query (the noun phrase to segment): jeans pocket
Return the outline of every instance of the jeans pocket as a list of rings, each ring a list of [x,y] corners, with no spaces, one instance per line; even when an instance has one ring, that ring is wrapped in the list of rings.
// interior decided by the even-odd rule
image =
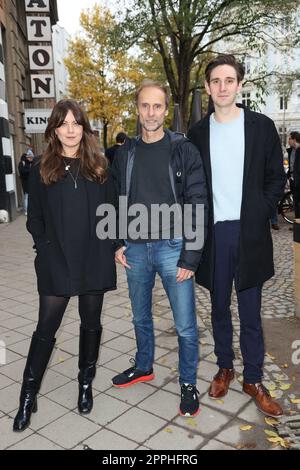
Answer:
[[[174,239],[169,239],[167,242],[168,246],[172,247],[177,248],[181,246],[183,242],[183,239],[181,238],[178,238]]]

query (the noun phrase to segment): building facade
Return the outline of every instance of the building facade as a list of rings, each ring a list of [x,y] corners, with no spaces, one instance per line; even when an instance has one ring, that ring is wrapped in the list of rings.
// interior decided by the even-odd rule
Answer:
[[[29,146],[37,156],[43,147],[42,134],[35,134],[26,132],[24,120],[26,110],[36,108],[40,109],[53,107],[55,100],[55,94],[51,99],[44,97],[48,94],[41,88],[40,94],[33,97],[34,93],[39,91],[39,83],[46,89],[42,81],[47,79],[33,62],[32,57],[42,66],[45,57],[43,53],[51,48],[51,36],[49,42],[42,42],[41,31],[46,18],[52,26],[58,21],[56,0],[42,0],[38,1],[22,0],[0,0],[0,26],[1,30],[0,41],[0,137],[0,214],[6,214],[12,221],[16,215],[16,208],[22,205],[23,195],[18,175],[16,170],[21,156]],[[36,37],[35,42],[29,44],[28,33],[30,27],[35,28]],[[44,6],[50,11],[46,15],[42,13]],[[41,12],[37,11],[37,7],[41,7]],[[33,13],[29,12],[32,6]],[[27,19],[30,14],[32,18]]]
[[[67,96],[68,72],[64,62],[65,57],[66,59],[70,37],[69,33],[62,27],[58,24],[55,24],[52,29],[53,32],[52,37],[54,66],[55,84],[55,88],[56,102]]]

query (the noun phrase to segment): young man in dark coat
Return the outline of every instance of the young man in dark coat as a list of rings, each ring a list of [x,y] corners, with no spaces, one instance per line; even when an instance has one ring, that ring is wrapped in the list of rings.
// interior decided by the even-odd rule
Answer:
[[[200,265],[196,275],[197,282],[211,291],[212,320],[215,349],[219,370],[212,382],[209,392],[210,397],[217,399],[226,395],[230,382],[234,377],[232,339],[233,333],[230,306],[233,280],[237,294],[241,329],[240,342],[244,365],[244,375],[243,391],[253,397],[258,408],[265,414],[276,417],[281,416],[283,412],[279,404],[272,399],[262,383],[264,355],[264,344],[260,313],[262,286],[274,273],[272,241],[269,220],[282,195],[286,179],[283,167],[283,158],[279,138],[272,120],[262,114],[253,112],[236,104],[236,96],[241,91],[245,68],[231,55],[220,55],[209,63],[205,72],[205,85],[207,93],[211,96],[215,110],[191,128],[187,136],[199,149],[202,156],[207,177],[209,206],[211,210],[209,214],[208,235]]]

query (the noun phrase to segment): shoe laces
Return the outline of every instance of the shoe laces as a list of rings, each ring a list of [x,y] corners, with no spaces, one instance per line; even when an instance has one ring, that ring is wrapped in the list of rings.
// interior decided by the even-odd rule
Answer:
[[[185,385],[184,383],[181,387],[181,392],[182,398],[189,400],[195,400],[199,394],[199,392],[196,387],[196,386],[191,384]]]
[[[268,396],[269,397],[271,397],[269,390],[261,383],[260,383],[256,385],[257,391],[262,391],[263,393],[264,394]]]
[[[128,369],[124,371],[124,375],[125,374],[129,376],[132,372],[133,374],[136,369],[137,369],[136,364],[136,362],[134,358],[130,358],[129,361],[129,362],[134,365]]]

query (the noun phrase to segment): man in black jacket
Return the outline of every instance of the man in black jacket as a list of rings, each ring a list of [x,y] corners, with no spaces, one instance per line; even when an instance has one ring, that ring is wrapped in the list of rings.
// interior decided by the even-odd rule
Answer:
[[[265,116],[236,105],[236,96],[240,92],[244,75],[244,67],[236,61],[233,56],[224,54],[216,57],[208,65],[205,72],[205,87],[214,104],[215,111],[196,124],[189,132],[188,137],[200,149],[207,177],[209,204],[210,208],[207,239],[203,253],[202,261],[196,274],[196,281],[211,291],[212,320],[215,349],[219,370],[212,382],[209,393],[210,397],[217,399],[226,395],[230,382],[234,377],[232,339],[233,334],[230,307],[233,280],[237,294],[241,330],[240,335],[240,342],[244,365],[244,377],[243,390],[252,397],[260,410],[266,414],[277,417],[282,415],[282,410],[278,403],[272,399],[262,383],[264,352],[263,334],[260,315],[262,286],[274,273],[272,241],[270,231],[269,219],[282,195],[286,179],[283,167],[283,158],[279,138],[273,122]]]
[[[106,158],[109,160],[110,166],[114,163],[113,162],[116,152],[119,148],[120,146],[124,144],[127,137],[127,135],[123,132],[119,132],[116,137],[116,143],[112,146],[106,149],[105,154]]]
[[[198,392],[196,388],[196,381],[198,358],[198,339],[195,306],[193,276],[200,262],[205,233],[205,227],[207,203],[206,185],[202,162],[198,151],[183,135],[164,130],[163,126],[168,110],[169,99],[166,88],[157,82],[147,80],[142,83],[136,94],[136,104],[142,130],[142,136],[128,141],[118,150],[114,160],[113,169],[118,195],[128,197],[129,213],[128,235],[125,241],[119,239],[115,259],[126,268],[137,344],[137,349],[134,366],[113,378],[113,385],[121,388],[153,379],[154,345],[154,336],[152,314],[152,294],[156,273],[160,275],[172,308],[179,345],[179,380],[181,387],[180,414],[184,416],[195,416],[199,410]],[[133,217],[134,208],[144,214],[137,224]],[[162,217],[155,220],[154,210],[162,207]],[[202,245],[194,238],[202,231]],[[169,217],[163,212],[166,208],[172,212],[174,217]],[[202,221],[199,215],[200,207],[204,208]],[[190,219],[190,228],[186,225]],[[182,231],[178,235],[178,227]],[[178,218],[178,213],[184,217]],[[140,229],[137,234],[137,225]]]

